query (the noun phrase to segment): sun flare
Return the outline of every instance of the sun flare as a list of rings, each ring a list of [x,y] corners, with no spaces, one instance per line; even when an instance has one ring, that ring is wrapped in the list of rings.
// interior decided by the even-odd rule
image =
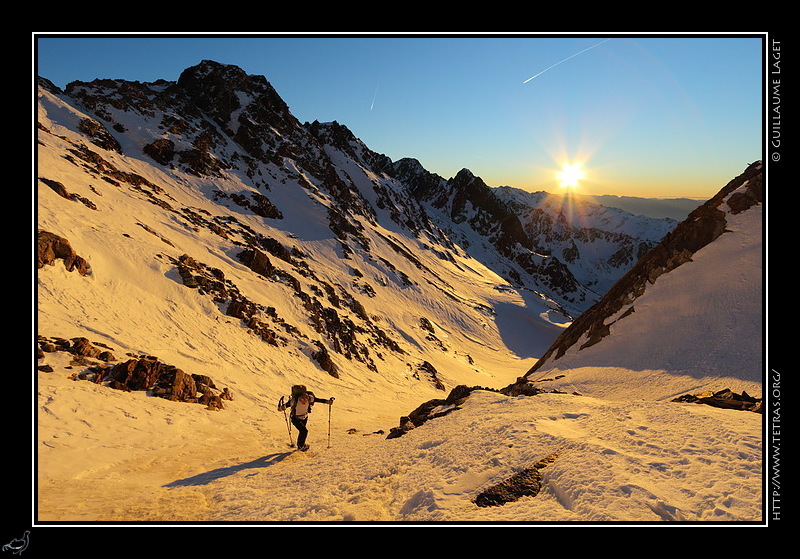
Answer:
[[[561,187],[566,188],[573,188],[578,186],[580,180],[584,178],[584,174],[579,163],[575,163],[571,164],[564,164],[561,171],[556,174]]]

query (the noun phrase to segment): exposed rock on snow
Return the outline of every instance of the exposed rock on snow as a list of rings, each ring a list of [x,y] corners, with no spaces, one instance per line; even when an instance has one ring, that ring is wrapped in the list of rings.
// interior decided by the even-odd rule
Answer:
[[[88,208],[96,210],[97,206],[89,199],[67,191],[65,186],[60,182],[48,179],[44,177],[40,177],[39,180],[40,180],[54,191],[64,198],[70,200],[78,201],[84,204]]]
[[[719,391],[694,394],[688,394],[674,399],[673,402],[682,402],[706,404],[715,407],[763,413],[763,398],[755,398],[744,392],[738,394],[728,389]]]
[[[87,261],[75,252],[67,239],[46,231],[39,230],[37,233],[37,268],[41,268],[47,265],[53,265],[57,259],[63,260],[65,268],[69,271],[77,271],[80,275],[84,276],[90,273],[91,267]]]
[[[523,469],[502,482],[483,491],[473,500],[478,507],[500,506],[523,497],[535,497],[540,491],[542,484],[542,474],[541,470],[557,459],[557,452],[541,460],[534,465]]]
[[[460,409],[460,405],[467,399],[473,390],[485,389],[477,387],[468,387],[464,385],[459,385],[451,390],[447,397],[443,399],[432,399],[422,404],[406,416],[401,417],[399,426],[391,428],[387,439],[392,439],[400,437],[409,431],[424,424],[429,420],[446,415],[456,410]]]
[[[109,347],[99,342],[92,343],[86,337],[74,338],[70,340],[62,338],[46,338],[38,335],[37,346],[37,359],[43,359],[46,353],[51,353],[57,351],[61,351],[69,353],[75,356],[74,361],[81,362],[83,357],[87,357],[99,360],[107,363],[116,361],[116,358]]]
[[[189,374],[176,367],[162,362],[154,356],[132,357],[121,363],[111,364],[117,360],[109,348],[97,342],[93,343],[85,338],[75,338],[71,340],[60,338],[44,338],[40,336],[37,345],[37,355],[41,359],[48,353],[63,351],[73,355],[72,364],[80,368],[71,377],[76,380],[81,380],[123,391],[147,391],[152,395],[172,401],[203,404],[210,410],[224,410],[223,400],[232,400],[232,394],[227,387],[219,391],[211,377],[201,374]],[[53,370],[45,365],[40,365],[40,369]]]

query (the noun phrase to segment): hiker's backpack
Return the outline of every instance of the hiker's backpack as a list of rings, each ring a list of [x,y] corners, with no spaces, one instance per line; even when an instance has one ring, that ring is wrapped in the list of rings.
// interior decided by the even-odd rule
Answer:
[[[311,413],[315,398],[312,392],[308,391],[304,385],[293,385],[291,389],[292,415],[302,418],[307,417],[309,413]],[[299,397],[304,394],[310,396],[309,400],[306,404],[302,404],[299,401]]]
[[[299,385],[293,385],[291,388],[291,398],[295,398],[302,394],[307,392],[306,386],[305,385],[301,385],[297,384]]]

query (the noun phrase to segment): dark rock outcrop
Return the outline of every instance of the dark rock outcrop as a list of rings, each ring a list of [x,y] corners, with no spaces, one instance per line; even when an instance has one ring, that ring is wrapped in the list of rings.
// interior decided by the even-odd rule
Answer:
[[[90,139],[97,146],[109,151],[114,151],[118,153],[122,153],[122,149],[120,144],[114,136],[98,121],[94,119],[84,118],[79,122],[78,129]]]
[[[230,393],[227,389],[221,394],[215,394],[212,387],[214,383],[206,376],[189,374],[174,366],[166,364],[151,356],[130,359],[111,368],[103,380],[107,381],[109,387],[126,391],[150,390],[153,396],[157,396],[173,401],[204,404],[210,409],[223,409],[222,400],[224,395],[226,399],[230,399]]]
[[[391,428],[387,439],[399,438],[409,431],[423,424],[428,420],[446,415],[460,408],[460,405],[468,398],[472,391],[477,390],[490,390],[489,389],[477,387],[468,387],[465,385],[459,385],[452,389],[448,396],[443,399],[432,399],[420,405],[407,416],[401,417],[399,426]]]
[[[167,165],[172,162],[175,156],[176,152],[175,144],[172,140],[164,138],[160,138],[142,147],[145,154],[151,157],[153,160],[162,165]]]
[[[556,459],[558,454],[554,453],[541,460],[531,467],[526,467],[502,482],[492,486],[483,491],[473,500],[478,507],[500,506],[517,500],[523,497],[534,497],[539,493],[542,483],[541,470]]]
[[[268,256],[259,250],[254,248],[249,248],[238,254],[238,258],[253,271],[258,274],[267,278],[271,276],[275,269]]]
[[[111,349],[104,344],[93,342],[84,337],[79,337],[70,339],[60,338],[48,338],[40,336],[37,339],[37,359],[43,359],[46,353],[50,353],[61,351],[69,353],[78,358],[85,357],[98,360],[105,362],[114,362],[116,359]]]
[[[176,367],[162,362],[155,356],[135,356],[117,364],[111,348],[102,343],[94,342],[82,337],[69,339],[61,338],[48,338],[39,336],[37,343],[37,360],[45,360],[48,354],[61,351],[73,354],[72,365],[86,367],[72,374],[71,378],[105,385],[111,388],[124,391],[149,391],[154,396],[161,397],[172,401],[204,404],[209,410],[224,410],[223,400],[232,400],[231,392],[227,387],[220,391],[208,375],[190,374]],[[52,366],[40,363],[39,370],[53,372]]]
[[[44,177],[39,177],[39,181],[51,188],[55,192],[60,196],[66,199],[83,203],[88,209],[97,210],[96,204],[88,198],[69,192],[61,182],[48,179]]]
[[[67,271],[77,271],[80,275],[85,276],[90,273],[91,267],[87,261],[75,252],[67,239],[50,232],[39,230],[37,234],[37,268],[40,269],[47,265],[53,265],[57,259],[62,259]]]
[[[752,397],[744,391],[740,394],[735,393],[729,389],[720,390],[720,391],[696,394],[687,394],[671,400],[674,402],[683,402],[704,404],[721,408],[763,413],[763,399]]]

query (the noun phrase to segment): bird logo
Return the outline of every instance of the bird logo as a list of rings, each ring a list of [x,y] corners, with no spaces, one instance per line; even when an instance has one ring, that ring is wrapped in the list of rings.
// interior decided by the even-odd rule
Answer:
[[[19,555],[27,548],[29,541],[29,537],[30,531],[26,530],[22,538],[16,538],[11,541],[3,546],[2,551],[10,551],[15,554]]]

